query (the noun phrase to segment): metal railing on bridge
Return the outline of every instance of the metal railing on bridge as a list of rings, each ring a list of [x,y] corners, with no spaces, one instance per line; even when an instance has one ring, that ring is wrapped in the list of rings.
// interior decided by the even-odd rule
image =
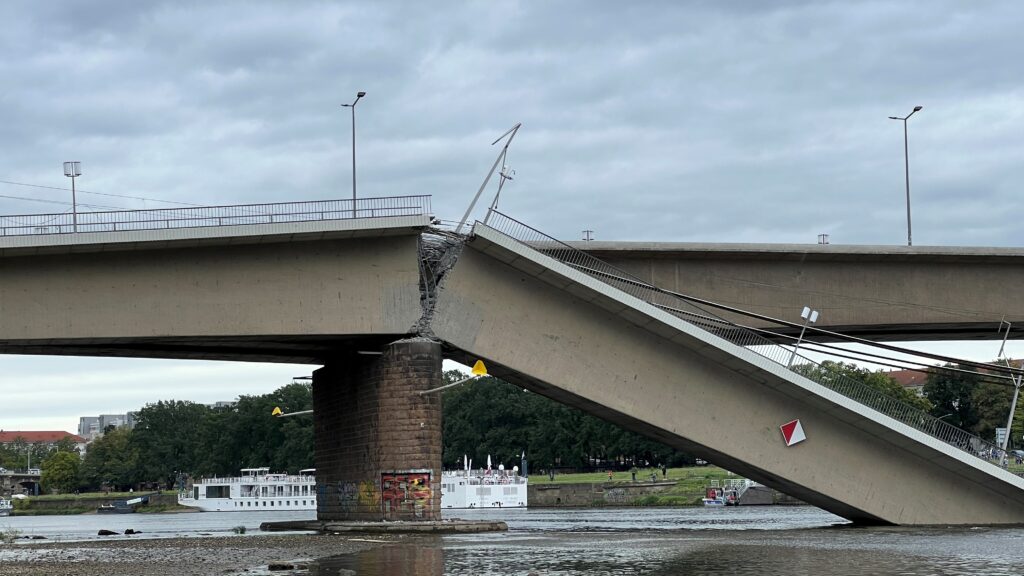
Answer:
[[[517,241],[526,246],[671,314],[718,337],[749,350],[784,367],[790,366],[793,350],[779,345],[750,329],[720,317],[674,293],[649,284],[591,255],[572,247],[495,210],[491,210],[482,224]],[[790,369],[829,389],[974,456],[1004,466],[1007,461],[1000,447],[901,401],[890,397],[864,383],[829,369],[811,359],[798,355],[801,363],[792,365]]]
[[[0,216],[0,236],[14,236],[95,232],[109,232],[263,224],[425,215],[431,212],[429,195],[391,197],[276,203],[141,210]]]

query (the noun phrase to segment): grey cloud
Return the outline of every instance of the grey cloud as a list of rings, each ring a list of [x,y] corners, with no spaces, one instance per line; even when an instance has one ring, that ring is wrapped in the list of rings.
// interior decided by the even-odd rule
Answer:
[[[612,6],[589,2],[425,5],[414,3],[161,3],[102,2],[88,5],[15,3],[2,8],[5,20],[20,24],[0,45],[14,57],[0,63],[0,71],[12,81],[0,94],[0,154],[9,161],[0,178],[63,186],[58,162],[75,157],[87,165],[82,188],[215,204],[348,196],[350,116],[340,105],[361,89],[370,93],[358,108],[360,187],[367,195],[433,193],[435,210],[445,219],[458,218],[497,152],[487,144],[518,120],[525,123],[510,156],[518,178],[508,189],[503,207],[555,235],[574,238],[583,225],[610,239],[815,241],[808,231],[828,226],[839,242],[898,243],[904,234],[901,128],[885,117],[925,103],[925,111],[911,122],[911,162],[921,237],[935,244],[1022,242],[1010,215],[1020,207],[1014,168],[1024,118],[1017,114],[1023,91],[1016,75],[1023,10],[1009,3],[978,8],[953,2],[638,3]],[[1001,207],[983,223],[970,221],[981,198]],[[5,200],[13,209],[33,207]]]

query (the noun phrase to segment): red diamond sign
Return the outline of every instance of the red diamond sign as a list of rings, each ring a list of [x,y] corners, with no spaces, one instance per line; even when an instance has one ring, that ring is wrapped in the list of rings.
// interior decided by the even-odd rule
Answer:
[[[799,419],[796,419],[780,426],[780,428],[787,446],[791,446],[807,439]]]

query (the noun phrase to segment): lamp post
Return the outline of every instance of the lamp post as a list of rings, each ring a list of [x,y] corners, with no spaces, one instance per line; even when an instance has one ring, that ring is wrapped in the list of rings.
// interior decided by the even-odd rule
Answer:
[[[64,175],[71,178],[72,184],[73,214],[73,231],[77,233],[77,207],[75,185],[75,178],[81,175],[81,162],[77,161],[69,161],[63,163],[64,171]]]
[[[1000,447],[1002,451],[1002,459],[1007,458],[1007,450],[1015,412],[1021,388],[1024,383],[1024,374],[1019,374],[1010,378],[1014,386],[1014,390],[1006,427],[1006,434]],[[1000,331],[1004,322],[1007,326],[999,353],[997,357],[1003,358],[1004,362],[1007,367],[1011,367],[1011,363],[1004,355],[1005,346],[1012,324],[1001,319],[1000,326]]]
[[[351,109],[352,121],[352,194],[353,204],[352,208],[353,218],[356,218],[356,140],[355,136],[356,132],[355,123],[355,108],[360,99],[367,94],[363,91],[359,91],[354,101],[350,104],[341,104],[342,107],[348,107]]]
[[[907,222],[908,246],[912,246],[911,221],[910,187],[909,182],[909,166],[908,143],[907,120],[915,113],[922,110],[923,106],[915,106],[910,114],[905,117],[890,116],[889,119],[902,121],[904,125],[905,145],[905,166],[906,188],[907,216]]]
[[[801,317],[805,320],[797,341],[795,345],[788,363],[787,364],[787,368],[791,368],[797,354],[801,342],[807,327],[811,323],[815,323],[819,316],[819,312],[810,308],[805,306],[801,313]]]

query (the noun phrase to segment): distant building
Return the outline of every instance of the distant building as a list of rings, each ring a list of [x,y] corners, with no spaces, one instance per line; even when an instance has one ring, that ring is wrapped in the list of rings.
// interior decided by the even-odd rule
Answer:
[[[84,455],[86,448],[87,440],[81,436],[62,431],[0,431],[0,445],[7,445],[14,444],[19,438],[29,444],[45,446],[47,448],[52,448],[60,441],[65,438],[70,438],[80,453]]]
[[[78,435],[86,439],[87,441],[91,441],[103,435],[104,430],[109,426],[113,426],[116,428],[126,427],[130,429],[134,429],[136,422],[135,413],[129,412],[125,414],[107,414],[96,416],[86,416],[80,417],[78,429]]]
[[[913,392],[920,397],[924,397],[923,387],[927,380],[927,373],[916,370],[892,370],[884,373],[894,380],[907,390]],[[1012,368],[1024,368],[1024,360],[1016,359],[1007,360]],[[998,364],[1003,365],[1002,360]],[[980,372],[986,372],[982,368]]]
[[[884,373],[894,380],[905,389],[914,393],[919,397],[924,397],[923,387],[927,379],[927,374],[921,371],[913,370],[895,370]]]

